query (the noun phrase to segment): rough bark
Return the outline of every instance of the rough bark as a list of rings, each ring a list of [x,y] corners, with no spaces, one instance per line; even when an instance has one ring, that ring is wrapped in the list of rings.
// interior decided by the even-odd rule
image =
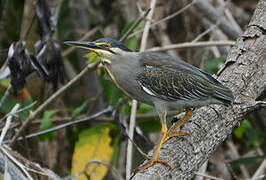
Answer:
[[[136,174],[132,179],[136,180],[141,179],[191,179],[202,164],[209,159],[212,154],[221,143],[231,134],[233,129],[237,126],[245,115],[261,106],[256,100],[266,88],[266,0],[261,0],[258,5],[250,22],[245,32],[237,41],[236,46],[234,46],[228,56],[224,68],[218,74],[218,80],[229,87],[233,92],[235,99],[233,105],[229,107],[218,105],[212,105],[207,107],[203,107],[195,110],[193,116],[182,126],[181,131],[189,132],[189,136],[173,138],[164,144],[159,156],[159,159],[166,161],[173,167],[170,169],[160,164],[157,164],[147,169]],[[148,155],[152,155],[151,151]]]

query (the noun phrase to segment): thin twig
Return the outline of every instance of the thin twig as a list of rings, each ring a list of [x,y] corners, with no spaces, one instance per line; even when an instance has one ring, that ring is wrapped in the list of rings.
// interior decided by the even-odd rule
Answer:
[[[1,108],[6,99],[9,95],[11,90],[11,86],[12,87],[10,83],[8,87],[5,92],[5,93],[0,102],[0,108]]]
[[[130,117],[129,129],[128,131],[129,139],[133,139],[134,137],[135,122],[136,120],[135,115],[136,117],[137,102],[134,98],[132,101]],[[132,142],[129,140],[128,139],[127,152],[126,169],[126,180],[130,179],[130,176],[132,168],[132,158],[133,154],[132,150],[133,146]]]
[[[252,180],[266,180],[264,179],[266,176],[266,174],[261,174],[263,175],[257,176],[251,179]]]
[[[198,172],[196,173],[201,174],[206,174],[206,170],[208,165],[208,159],[200,168]],[[195,180],[203,180],[204,178],[204,176],[198,175],[195,177]]]
[[[159,117],[157,113],[152,113],[150,114],[137,114],[136,116],[136,120],[140,120],[138,119],[145,120],[149,120],[158,119]],[[57,125],[60,124],[66,123],[73,120],[73,118],[71,117],[61,117],[63,118],[58,118],[50,119],[50,122]],[[99,123],[111,122],[113,121],[113,117],[100,117],[95,119],[97,120],[95,121],[99,121]],[[173,115],[176,115],[180,113],[180,111],[171,111],[166,115],[169,117]],[[34,125],[38,125],[41,124],[42,120],[41,119],[37,119],[30,124]]]
[[[225,7],[225,14],[226,20],[228,20],[235,29],[242,34],[243,34],[243,31],[240,26],[235,19],[230,11],[231,10],[227,7],[226,9]],[[218,0],[217,2],[219,7],[220,5],[221,7],[225,6],[225,3],[230,4],[228,3],[232,3],[232,0],[227,1],[223,0]]]
[[[5,165],[4,176],[4,180],[11,179],[9,172],[9,163],[6,155],[5,158]]]
[[[197,173],[195,173],[196,175],[201,176],[215,180],[225,180],[220,178],[219,178],[205,174]]]
[[[264,176],[266,176],[262,174],[265,172],[266,172],[266,158],[265,158],[259,167],[254,174],[251,179],[252,180],[258,179],[258,177]]]
[[[200,39],[206,35],[210,32],[217,28],[217,27],[221,21],[220,20],[219,18],[217,22],[215,23],[217,24],[212,25],[211,27],[207,29],[196,37],[195,39],[190,42],[196,42]]]
[[[128,135],[127,133],[127,137],[132,143],[141,155],[146,159],[150,159],[148,155],[142,151],[140,147],[128,136]]]
[[[22,164],[15,158],[6,150],[5,146],[3,146],[0,148],[4,155],[8,157],[9,159],[13,161],[13,163],[17,165],[25,174],[29,180],[33,180],[33,179],[29,173],[25,170],[25,166]]]
[[[42,175],[48,177],[52,179],[56,179],[56,175],[49,169],[44,169],[39,166],[36,167],[38,168],[34,167],[37,169],[37,168],[40,170],[36,170],[32,168],[28,165],[23,167],[28,171],[34,172],[34,173]],[[34,164],[29,164],[32,165]]]
[[[196,2],[198,0],[193,0],[192,2],[188,4],[184,7],[178,11],[162,19],[157,21],[150,25],[151,28],[156,26],[157,25],[161,23],[169,20],[175,17],[180,14],[186,10]],[[144,31],[144,28],[140,30],[135,32],[128,36],[128,38],[131,38],[136,35]]]
[[[26,31],[24,36],[23,37],[23,41],[26,41],[28,37],[28,36],[30,33],[30,31],[33,26],[33,24],[36,18],[36,14],[34,14],[31,20],[28,28],[27,31]]]
[[[241,34],[241,32],[239,32],[237,28],[234,27],[232,23],[231,23],[223,17],[217,11],[208,1],[204,0],[197,0],[197,1],[194,6],[198,12],[199,13],[204,17],[209,20],[214,24],[216,24],[218,20],[219,19],[220,19],[219,28],[229,36],[234,39],[238,38]]]
[[[129,139],[132,139],[133,139],[134,135],[134,133],[136,117],[137,101],[133,99],[131,109],[130,119],[129,130],[128,135],[129,133]],[[126,178],[127,180],[130,179],[131,175],[132,165],[132,154],[133,154],[132,150],[133,146],[132,142],[129,140],[128,141],[127,152],[126,171]],[[146,49],[148,35],[149,33],[151,22],[152,21],[146,21],[143,33],[140,47],[140,51],[142,51]],[[150,4],[150,9],[151,9],[148,15],[147,14],[147,19],[151,20],[152,18],[156,3],[156,0],[152,0]]]
[[[16,140],[21,134],[32,120],[41,112],[54,100],[60,95],[73,84],[77,81],[84,75],[88,72],[93,70],[97,68],[99,62],[95,62],[87,66],[76,76],[71,80],[64,86],[56,92],[51,96],[41,105],[32,113],[30,115],[27,120],[26,120],[18,131],[12,139],[10,144],[11,148],[14,144]]]
[[[91,116],[77,120],[62,124],[53,128],[52,128],[35,133],[30,134],[23,137],[20,137],[16,140],[23,140],[25,137],[26,139],[31,138],[45,134],[56,131],[60,129],[64,128],[77,124],[84,122],[85,122],[96,119],[97,118],[101,116],[110,112],[112,112],[112,107],[110,106],[105,109]]]
[[[147,9],[149,10],[145,10],[147,11],[141,15],[130,28],[123,36],[124,37],[121,37],[119,41],[123,42],[135,28],[136,27],[137,27],[142,20],[147,16],[150,11],[150,9]]]
[[[230,21],[237,30],[238,28],[239,33],[240,31],[242,35],[243,33],[243,31],[239,25],[234,18],[229,9],[230,8],[226,8],[225,10],[225,14]]]
[[[168,45],[161,47],[154,47],[150,49],[145,50],[147,51],[166,51],[172,49],[176,49],[193,48],[205,47],[212,46],[231,46],[235,45],[235,41],[203,41],[199,42],[189,42],[174,44]]]
[[[147,16],[147,19],[149,19],[149,21],[146,21],[144,28],[141,42],[140,47],[140,51],[144,51],[146,49],[148,36],[149,35],[149,31],[151,26],[151,21],[150,21],[152,18],[154,12],[156,1],[157,0],[152,0],[150,6],[151,11],[150,12]]]
[[[222,21],[224,17],[224,13],[226,8],[228,5],[228,3],[227,3],[225,4],[224,4],[220,13],[219,13],[217,18],[215,24],[210,27],[196,37],[192,42],[195,42],[202,38],[204,36],[218,27]],[[198,4],[201,2],[197,2]],[[208,4],[207,2],[206,4]]]
[[[240,158],[240,156],[234,144],[231,140],[226,141],[227,143],[227,145],[234,156],[236,158]],[[245,178],[248,178],[246,179],[250,178],[249,172],[248,171],[246,167],[247,166],[241,165],[240,164],[240,168],[241,172]]]
[[[13,116],[12,114],[14,114],[20,106],[21,105],[17,104],[12,108],[11,113],[11,115],[9,115],[7,119],[4,127],[1,134],[0,139],[0,145],[1,147],[4,138],[8,130],[11,123],[11,121]]]
[[[100,160],[92,160],[88,161],[85,167],[84,173],[90,164],[95,164],[95,163],[104,165],[112,169],[111,170],[111,171],[114,177],[119,180],[123,180],[122,176],[120,174],[117,169],[113,167],[113,165],[108,162]]]
[[[10,112],[6,114],[3,118],[0,119],[0,122],[4,119],[9,116],[13,116],[18,113],[31,108],[38,102],[36,101],[34,101],[34,102],[20,109],[13,113]]]
[[[9,168],[13,168],[9,170],[15,169],[12,167],[13,166],[16,165],[19,167],[17,168],[22,168],[26,171],[28,172],[30,171],[47,177],[50,179],[58,180],[60,179],[55,173],[48,169],[42,167],[38,164],[28,160],[27,159],[23,157],[19,154],[11,150],[8,146],[4,145],[2,145],[0,149],[2,152],[3,148],[9,155],[8,157],[13,157],[11,158],[12,159],[8,158],[13,161],[13,159],[18,160],[13,162],[15,163],[11,163],[9,164],[13,165]],[[3,151],[2,156],[7,157]],[[11,176],[14,176],[12,173]],[[10,162],[9,160],[8,162]],[[24,177],[23,179],[25,179]]]

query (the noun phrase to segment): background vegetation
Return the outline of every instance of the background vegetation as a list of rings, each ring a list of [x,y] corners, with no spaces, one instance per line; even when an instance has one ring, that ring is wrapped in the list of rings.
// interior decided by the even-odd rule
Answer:
[[[30,0],[0,0],[0,96],[1,100],[0,107],[1,126],[2,132],[10,112],[16,104],[25,109],[14,116],[8,132],[4,137],[4,141],[2,145],[9,142],[17,133],[22,124],[30,118],[31,114],[53,94],[71,79],[77,76],[81,70],[87,66],[87,61],[91,66],[99,60],[93,55],[81,50],[75,50],[62,43],[68,40],[93,40],[103,37],[111,37],[119,40],[132,27],[139,17],[143,17],[142,21],[135,27],[124,43],[132,50],[139,50],[145,21],[151,21],[151,26],[146,49],[161,51],[182,59],[198,67],[211,74],[215,74],[224,62],[231,46],[247,25],[257,4],[257,0],[213,0],[205,1],[221,16],[214,22],[203,13],[195,4],[196,0],[157,0],[155,10],[152,19],[147,19],[142,15],[150,8],[150,1],[84,0],[75,1],[71,0],[46,1]],[[131,101],[113,86],[103,69],[99,68],[95,71],[88,72],[51,103],[39,112],[34,115],[21,134],[22,139],[12,142],[11,147],[28,160],[51,170],[61,177],[90,179],[116,179],[126,176],[127,133],[129,124]],[[231,137],[221,145],[200,173],[224,179],[246,179],[251,177],[265,160],[266,142],[266,127],[265,108],[248,115],[234,131]],[[144,104],[139,104],[137,110],[134,142],[145,152],[153,148],[160,136],[160,123],[154,108]],[[26,136],[78,120],[84,118],[89,120],[66,127],[56,131],[28,138]],[[133,160],[133,168],[138,166],[144,159],[134,147]],[[223,23],[222,17],[235,29],[236,33],[230,33],[219,26]],[[48,174],[42,175],[43,170],[38,169],[38,173],[32,171],[29,176],[35,179],[46,179]],[[178,44],[182,47],[163,50],[159,48]],[[168,119],[171,126],[173,116],[178,113],[174,111]],[[207,42],[216,42],[217,46],[209,46]],[[99,112],[102,113],[96,118],[90,118]],[[199,47],[192,47],[199,42],[203,42]],[[265,93],[260,99],[265,101]],[[187,46],[181,43],[190,42]],[[223,47],[217,41],[224,43]],[[13,155],[22,162],[21,158]],[[31,168],[37,171],[36,167]]]

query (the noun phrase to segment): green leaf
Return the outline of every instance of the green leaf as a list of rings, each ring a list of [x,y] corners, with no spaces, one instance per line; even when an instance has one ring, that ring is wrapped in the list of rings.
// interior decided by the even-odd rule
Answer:
[[[114,167],[117,167],[119,162],[120,154],[120,136],[117,134],[118,135],[114,138],[113,143],[114,152],[112,158],[112,160],[111,161]]]
[[[218,58],[210,58],[205,61],[205,71],[208,73],[212,74],[216,74],[218,72],[219,68],[219,66],[225,62],[226,59],[227,58],[222,56]]]
[[[152,119],[146,120],[142,119],[138,120],[138,124],[143,131],[148,132],[159,132],[161,128],[161,124],[159,120],[160,119],[158,119],[154,118],[156,119]]]
[[[124,41],[124,43],[128,48],[132,50],[136,50],[138,43],[138,38],[135,36],[131,38]],[[137,20],[132,20],[134,21],[129,22],[123,29],[121,32],[121,37],[126,33],[135,22]],[[136,26],[132,32],[136,32],[137,31],[141,28],[140,24],[137,26]]]
[[[96,53],[92,52],[85,54],[83,57],[89,60],[88,61],[87,63],[88,65],[98,61],[100,60],[100,58]]]
[[[55,117],[55,113],[59,111],[57,110],[48,110],[44,112],[43,117],[41,124],[41,125],[40,129],[42,130],[46,130],[52,128],[53,126],[52,121],[51,123],[50,118]],[[49,141],[53,140],[54,136],[54,132],[49,132],[51,133],[48,133],[44,135],[39,136],[39,139],[42,141],[49,140]]]
[[[43,116],[43,120],[49,120],[54,114],[58,112],[58,110],[49,110],[45,111]]]
[[[240,139],[241,139],[246,131],[251,128],[251,125],[249,121],[245,120],[243,120],[240,124],[240,126],[233,131],[235,132],[233,132],[236,137]]]
[[[143,103],[140,103],[140,106],[138,110],[137,111],[138,114],[143,114],[149,112],[151,112],[155,109],[151,106]]]
[[[260,156],[246,157],[237,159],[230,162],[230,164],[231,162],[234,168],[239,168],[240,165],[243,165],[250,166],[250,167],[255,165],[259,162],[263,160],[265,158],[265,154],[264,156]]]
[[[32,99],[28,91],[25,88],[17,92],[17,96],[16,96],[12,93],[9,95],[0,110],[0,111],[6,114],[10,112],[14,105],[18,103],[21,105],[21,108],[25,107],[31,104],[32,103]],[[0,80],[0,98],[1,100],[3,96],[10,83],[10,79],[3,79],[5,80]],[[22,115],[22,119],[24,120],[28,117],[30,110],[34,109],[32,108],[28,108],[21,113]]]
[[[128,48],[132,50],[136,50],[138,43],[138,38],[137,37],[133,37],[133,38],[125,40],[125,43],[124,43]]]
[[[123,93],[117,89],[116,88],[113,84],[112,82],[106,80],[107,78],[105,73],[102,77],[103,93],[104,96],[108,103],[109,101],[113,107],[114,106],[118,103],[118,102],[120,98],[124,97]]]
[[[89,101],[85,101],[82,105],[74,109],[74,113],[73,111],[72,116],[73,118],[79,115],[87,108],[88,102]]]
[[[132,20],[132,21],[125,25],[126,26],[122,29],[121,33],[121,37],[125,35],[125,34],[136,21],[137,20]]]

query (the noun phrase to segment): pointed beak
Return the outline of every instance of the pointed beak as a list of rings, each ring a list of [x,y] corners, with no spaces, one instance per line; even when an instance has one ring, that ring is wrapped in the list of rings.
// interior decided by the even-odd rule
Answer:
[[[79,48],[86,49],[90,51],[96,52],[98,50],[102,50],[103,48],[95,43],[94,42],[90,42],[74,41],[67,41],[63,43],[65,44]]]

